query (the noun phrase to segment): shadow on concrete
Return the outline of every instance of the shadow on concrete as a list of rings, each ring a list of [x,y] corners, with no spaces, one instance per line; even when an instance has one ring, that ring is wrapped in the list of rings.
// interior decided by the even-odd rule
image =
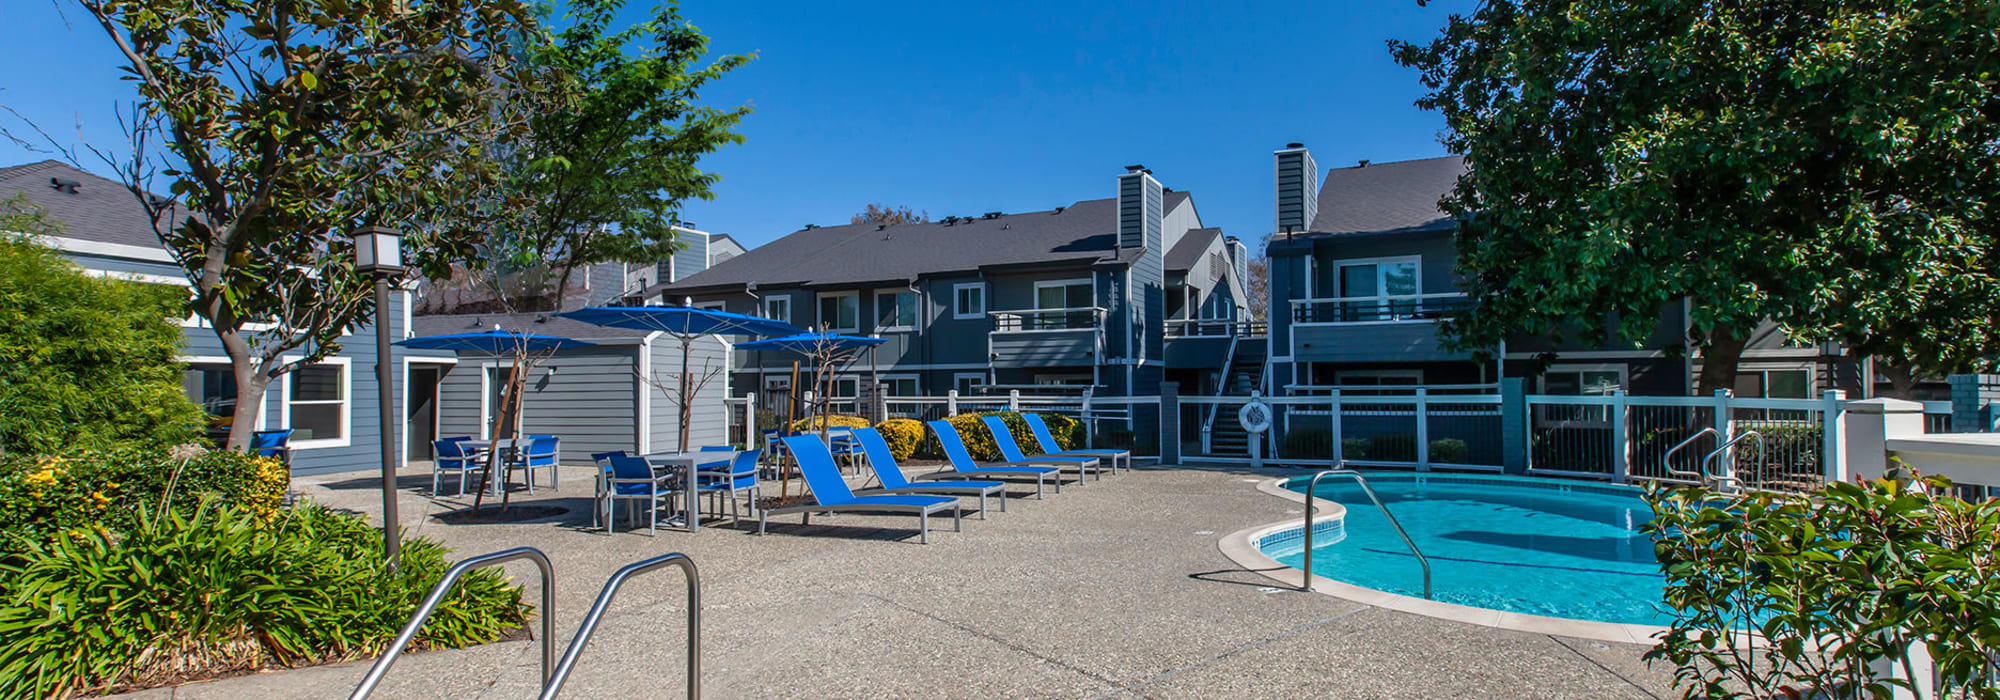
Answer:
[[[1286,570],[1283,566],[1264,569],[1227,569],[1189,574],[1188,578],[1207,582],[1222,583],[1263,588],[1289,588],[1262,576],[1259,572]]]

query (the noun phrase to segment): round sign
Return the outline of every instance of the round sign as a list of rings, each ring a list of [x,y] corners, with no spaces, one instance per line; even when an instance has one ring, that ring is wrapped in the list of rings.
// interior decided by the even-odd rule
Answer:
[[[1244,430],[1249,433],[1260,434],[1271,428],[1272,410],[1268,404],[1260,400],[1252,400],[1241,407],[1238,412],[1238,420]]]

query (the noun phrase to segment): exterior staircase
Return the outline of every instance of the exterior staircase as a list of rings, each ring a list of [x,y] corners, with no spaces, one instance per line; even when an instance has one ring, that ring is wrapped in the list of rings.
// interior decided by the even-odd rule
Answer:
[[[1222,369],[1220,382],[1216,392],[1216,396],[1235,396],[1246,397],[1263,388],[1269,342],[1262,336],[1239,336],[1232,343],[1227,361]],[[1249,454],[1249,438],[1237,420],[1235,410],[1212,410],[1205,420],[1209,438],[1206,454],[1222,456],[1240,456]]]

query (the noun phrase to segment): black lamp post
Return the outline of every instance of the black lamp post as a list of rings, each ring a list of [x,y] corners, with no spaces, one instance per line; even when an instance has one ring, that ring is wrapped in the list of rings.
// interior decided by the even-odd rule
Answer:
[[[380,414],[381,469],[383,505],[383,529],[386,560],[391,571],[399,564],[399,530],[397,502],[394,405],[396,387],[391,366],[391,342],[389,292],[391,279],[399,277],[405,272],[401,259],[400,241],[402,234],[395,229],[369,225],[353,232],[356,271],[373,277],[377,344],[376,373]]]

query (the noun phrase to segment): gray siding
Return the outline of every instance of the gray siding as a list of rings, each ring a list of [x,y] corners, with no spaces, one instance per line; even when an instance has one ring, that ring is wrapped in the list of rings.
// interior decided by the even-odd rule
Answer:
[[[992,341],[994,357],[993,366],[1001,368],[1024,368],[1066,366],[1079,366],[1088,367],[1094,364],[1095,330],[1050,330],[995,334]]]
[[[568,350],[529,369],[522,422],[524,433],[556,435],[561,438],[564,462],[587,462],[589,453],[616,450],[636,450],[637,345],[606,345]],[[484,436],[485,428],[480,421],[486,390],[482,381],[496,361],[469,356],[443,378],[440,388],[440,436]]]
[[[1469,358],[1469,354],[1444,352],[1439,346],[1435,322],[1414,321],[1371,324],[1315,324],[1295,327],[1293,357],[1298,362],[1367,362],[1452,360]]]
[[[729,392],[729,362],[727,340],[715,335],[694,339],[687,354],[690,378],[697,381],[711,367],[720,373],[697,393],[690,410],[689,446],[722,445],[728,438],[728,410],[723,399]],[[678,450],[678,407],[659,389],[647,385],[646,389],[651,417],[649,451]],[[678,339],[662,335],[652,341],[651,371],[656,380],[674,382],[679,377],[682,348]]]
[[[672,255],[672,278],[668,282],[678,281],[708,269],[709,264],[708,235],[696,232],[677,231],[677,237],[685,246]]]
[[[1317,178],[1317,166],[1309,151],[1303,148],[1279,150],[1275,153],[1276,167],[1276,231],[1306,231],[1317,214],[1318,193]]]

